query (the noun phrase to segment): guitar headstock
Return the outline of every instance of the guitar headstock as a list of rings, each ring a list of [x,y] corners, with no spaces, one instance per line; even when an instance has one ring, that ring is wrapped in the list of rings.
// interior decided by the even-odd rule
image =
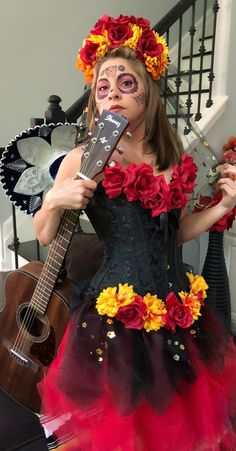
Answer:
[[[89,178],[92,179],[101,172],[115,149],[118,142],[128,126],[128,121],[122,117],[114,113],[104,109],[102,114],[97,122],[94,130],[90,136],[88,143],[85,143],[81,166],[80,173]]]

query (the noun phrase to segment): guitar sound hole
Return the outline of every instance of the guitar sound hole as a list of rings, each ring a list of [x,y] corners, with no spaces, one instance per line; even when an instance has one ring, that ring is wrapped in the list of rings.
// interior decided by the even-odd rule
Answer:
[[[33,308],[26,304],[22,305],[18,312],[18,325],[22,328],[32,337],[34,341],[41,341],[48,337],[49,330],[47,318],[48,317],[40,316],[35,311]]]

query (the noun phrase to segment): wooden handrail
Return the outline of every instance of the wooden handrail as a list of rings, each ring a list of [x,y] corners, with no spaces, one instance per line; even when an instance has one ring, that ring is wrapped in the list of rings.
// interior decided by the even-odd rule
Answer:
[[[193,5],[197,0],[180,0],[152,29],[162,35],[187,11],[187,9]]]

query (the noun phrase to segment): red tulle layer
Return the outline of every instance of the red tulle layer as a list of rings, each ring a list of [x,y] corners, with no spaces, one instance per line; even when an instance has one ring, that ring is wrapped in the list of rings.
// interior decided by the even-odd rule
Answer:
[[[173,392],[172,398],[162,412],[153,409],[145,400],[141,401],[130,414],[120,414],[109,394],[109,387],[105,387],[104,393],[97,399],[86,406],[81,407],[73,396],[73,390],[76,390],[76,382],[70,391],[69,397],[61,389],[64,357],[71,325],[65,336],[59,353],[45,379],[40,385],[39,389],[42,394],[46,427],[55,433],[60,438],[71,436],[76,438],[65,448],[70,451],[203,451],[231,451],[236,450],[236,436],[233,426],[233,421],[236,414],[236,354],[233,342],[229,345],[224,363],[224,369],[209,370],[199,357],[197,349],[194,343],[189,343],[192,362],[195,368],[196,378],[193,382],[183,381],[180,390]],[[65,370],[71,374],[68,380],[79,379],[79,361]]]

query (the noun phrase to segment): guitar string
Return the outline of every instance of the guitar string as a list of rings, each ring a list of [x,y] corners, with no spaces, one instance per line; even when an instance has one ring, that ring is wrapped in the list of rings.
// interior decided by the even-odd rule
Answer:
[[[33,324],[34,320],[38,313],[32,308],[27,308],[27,312],[25,316],[19,329],[19,331],[13,347],[20,349],[20,345],[22,348],[29,335],[29,332],[28,332]],[[98,139],[100,134],[105,130],[98,125],[99,131],[97,135],[97,139],[94,144],[91,137],[92,145],[90,149],[90,153],[92,153],[97,144]],[[81,171],[85,172],[86,167],[90,164],[89,158],[87,158],[81,162]],[[122,135],[123,130],[122,128],[120,135],[116,136],[118,138],[111,148],[111,155],[117,143],[120,139]],[[96,162],[98,161],[105,149],[101,149],[100,153],[96,157]],[[37,285],[35,291],[33,294],[33,299],[37,300]],[[106,145],[109,145],[109,141],[113,138],[114,139],[113,133],[108,140]],[[41,283],[47,279],[42,277]],[[38,295],[40,295],[40,286],[39,284]],[[33,306],[37,307],[37,301]],[[95,167],[97,163],[93,163]],[[91,170],[94,168],[91,166]],[[74,215],[74,210],[72,210],[72,211]],[[45,308],[48,305],[46,304]],[[73,231],[71,235],[72,237]],[[89,176],[89,170],[88,173]],[[40,306],[40,301],[39,304]]]

